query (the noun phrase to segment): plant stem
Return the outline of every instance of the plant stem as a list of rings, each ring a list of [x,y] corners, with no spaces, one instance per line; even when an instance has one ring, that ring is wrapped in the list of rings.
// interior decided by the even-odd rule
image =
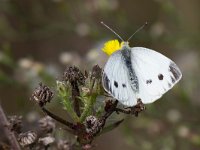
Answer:
[[[95,130],[97,131],[93,133],[93,136],[97,136],[104,127],[107,119],[113,112],[115,112],[116,107],[117,107],[118,102],[116,99],[115,101],[106,112],[101,118],[100,116],[99,123],[100,123],[98,129],[99,130]]]
[[[116,100],[111,107],[101,118],[106,120],[113,112],[115,112],[118,102],[118,100]]]
[[[80,109],[79,98],[77,97],[80,97],[80,91],[79,90],[77,81],[75,81],[71,83],[72,89],[72,99],[74,103],[74,110],[76,113],[79,118],[81,115]]]
[[[5,134],[7,138],[8,139],[12,149],[15,150],[20,150],[20,147],[15,136],[13,132],[10,131],[12,130],[9,130],[8,126],[9,124],[7,119],[1,106],[0,104],[0,124],[3,128]]]
[[[94,103],[97,97],[97,95],[95,94],[93,94],[93,88],[95,84],[95,80],[90,78],[91,83],[90,90],[90,94],[89,98],[87,102],[87,104],[84,108],[84,110],[81,115],[80,120],[80,122],[83,122],[89,113],[92,109]]]
[[[67,121],[61,118],[47,110],[46,108],[42,107],[43,112],[44,112],[51,117],[57,121],[65,125],[71,129],[75,129],[75,125],[74,124]]]
[[[63,100],[63,104],[65,108],[68,112],[70,116],[73,120],[75,122],[79,122],[80,119],[79,118],[73,108],[72,103],[68,98],[69,97],[65,96],[61,98],[65,99]]]
[[[131,110],[126,110],[118,108],[116,108],[115,110],[118,114],[120,112],[126,114],[130,114],[131,112]]]

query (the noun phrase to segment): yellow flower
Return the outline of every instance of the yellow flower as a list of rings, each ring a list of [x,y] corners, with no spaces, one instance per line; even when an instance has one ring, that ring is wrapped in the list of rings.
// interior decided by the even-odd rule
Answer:
[[[103,51],[108,55],[110,55],[116,51],[121,49],[121,48],[123,44],[123,42],[119,43],[119,41],[117,40],[109,40],[111,41],[107,41],[104,45],[104,48],[102,48],[102,52]]]

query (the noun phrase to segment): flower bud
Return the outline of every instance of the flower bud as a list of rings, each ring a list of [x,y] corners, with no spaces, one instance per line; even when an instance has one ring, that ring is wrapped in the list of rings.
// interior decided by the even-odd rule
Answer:
[[[85,121],[86,131],[88,133],[92,133],[97,131],[95,130],[98,130],[99,121],[98,120],[95,116],[88,116]]]
[[[23,133],[19,134],[18,140],[20,145],[23,147],[33,144],[36,140],[37,138],[37,134],[36,133],[32,131],[30,131]]]
[[[71,82],[69,83],[78,82],[80,84],[84,84],[85,82],[85,78],[83,74],[78,68],[74,66],[75,67],[68,67],[65,71],[63,76],[64,78],[64,80]]]
[[[40,86],[36,88],[31,97],[31,100],[34,100],[36,102],[42,107],[45,105],[46,105],[47,102],[50,102],[53,96],[53,93],[50,89],[50,88],[45,85],[44,86],[41,82],[39,85]]]

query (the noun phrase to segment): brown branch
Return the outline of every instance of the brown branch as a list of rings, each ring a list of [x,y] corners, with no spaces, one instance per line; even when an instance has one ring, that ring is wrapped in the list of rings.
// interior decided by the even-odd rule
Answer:
[[[72,91],[72,100],[74,104],[74,110],[79,118],[81,115],[80,109],[80,105],[79,101],[80,101],[78,97],[80,96],[79,85],[79,84],[83,85],[85,82],[85,78],[81,71],[76,67],[74,66],[75,67],[70,67],[66,68],[66,69],[63,76],[64,78],[64,80],[69,81],[71,83]]]
[[[46,108],[42,107],[42,111],[57,121],[65,125],[71,129],[73,129],[74,130],[76,126],[74,124],[67,121],[61,118],[47,110]]]
[[[118,100],[115,101],[115,102],[111,104],[107,103],[106,105],[110,105],[105,107],[109,107],[105,109],[107,109],[105,114],[100,118],[102,119],[106,119],[114,112],[115,112],[118,102]]]
[[[98,130],[102,130],[100,129],[104,128],[107,118],[111,115],[112,115],[113,111],[114,113],[118,103],[118,100],[117,100],[109,106],[107,107],[109,107],[106,111],[106,112],[99,120],[101,123],[101,128]],[[95,133],[95,135],[99,133],[101,131],[97,131],[99,132]],[[108,103],[107,105],[109,105]]]
[[[126,110],[126,109],[115,108],[115,111],[118,113],[130,114],[131,112],[131,110],[130,109]]]
[[[93,137],[97,136],[101,131],[104,127],[107,119],[114,111],[115,113],[116,106],[117,108],[118,101],[117,100],[113,103],[112,101],[108,101],[106,104],[105,109],[106,113],[101,117],[99,119],[99,124],[96,131],[92,134]]]
[[[141,100],[138,100],[137,105],[133,106],[134,107],[129,107],[125,109],[123,109],[117,108],[118,101],[112,102],[112,100],[106,103],[105,109],[106,113],[99,119],[99,125],[97,130],[93,134],[93,136],[95,136],[99,134],[104,127],[106,122],[107,118],[111,116],[113,112],[119,113],[119,112],[127,114],[131,114],[137,116],[138,116],[138,114],[144,110],[145,110],[145,107]]]
[[[15,136],[13,132],[11,132],[11,131],[8,127],[9,124],[7,119],[5,115],[2,107],[1,106],[0,104],[0,124],[3,128],[5,134],[7,138],[8,139],[11,146],[13,150],[20,150],[20,147]]]

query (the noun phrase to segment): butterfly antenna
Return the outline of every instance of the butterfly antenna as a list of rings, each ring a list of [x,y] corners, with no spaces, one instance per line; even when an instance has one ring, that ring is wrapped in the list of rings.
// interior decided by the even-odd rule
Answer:
[[[103,22],[100,23],[105,26],[107,28],[117,36],[123,41],[124,41],[122,37],[118,34],[111,28]]]
[[[129,41],[134,35],[145,27],[148,23],[146,21],[145,24],[144,24],[139,28],[129,37],[127,41]]]

